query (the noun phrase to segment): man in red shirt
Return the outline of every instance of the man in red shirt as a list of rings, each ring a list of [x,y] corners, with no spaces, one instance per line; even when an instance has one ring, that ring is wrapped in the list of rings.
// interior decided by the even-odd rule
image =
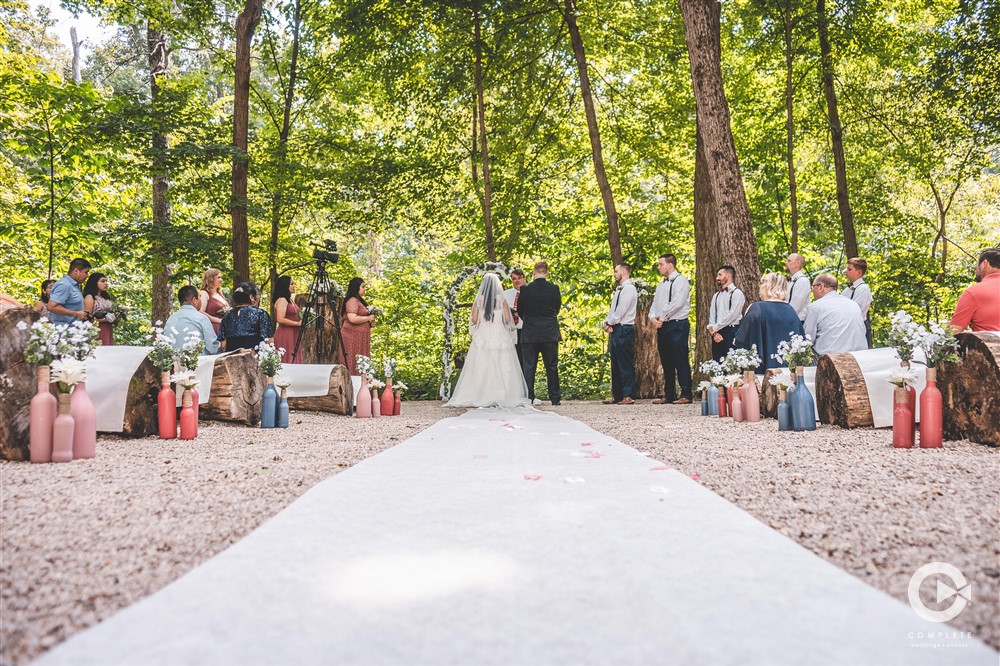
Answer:
[[[970,286],[960,297],[950,323],[955,333],[961,332],[970,327],[972,332],[983,331],[1000,331],[1000,249],[993,248],[983,251],[979,257],[975,275],[976,283]]]

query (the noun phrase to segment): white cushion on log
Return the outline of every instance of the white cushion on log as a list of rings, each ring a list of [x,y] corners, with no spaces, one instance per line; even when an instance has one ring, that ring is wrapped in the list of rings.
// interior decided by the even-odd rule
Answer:
[[[900,368],[900,360],[894,348],[878,348],[874,349],[851,352],[859,366],[864,377],[875,428],[891,427],[895,386],[889,382],[890,375]],[[926,367],[924,363],[926,359],[922,349],[918,348],[914,350],[910,368],[917,376],[917,381],[914,386],[918,395],[926,385]],[[919,399],[916,406],[916,419],[919,423]]]
[[[121,432],[124,427],[124,417],[129,384],[136,371],[149,352],[150,347],[118,346],[98,346],[93,357],[86,360],[86,379],[87,391],[95,407],[97,430],[103,432]]]
[[[199,405],[207,403],[210,399],[214,373],[214,366],[216,361],[226,356],[238,352],[226,352],[215,355],[200,356],[198,366],[195,371],[198,384],[196,388],[199,397],[198,401]],[[176,404],[178,407],[182,406],[183,392],[183,388],[175,386],[176,400]],[[152,348],[145,348],[148,350]]]
[[[287,390],[288,398],[328,396],[330,386],[330,377],[335,366],[331,364],[284,364],[277,375],[290,379],[291,383]]]

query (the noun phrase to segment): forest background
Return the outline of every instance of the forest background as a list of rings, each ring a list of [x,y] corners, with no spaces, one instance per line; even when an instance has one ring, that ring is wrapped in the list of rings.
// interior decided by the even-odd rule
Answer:
[[[441,377],[444,293],[464,267],[491,259],[526,268],[545,258],[564,296],[561,368],[565,398],[605,394],[610,381],[605,337],[600,328],[613,289],[612,262],[620,257],[634,266],[634,276],[655,284],[657,255],[674,252],[681,272],[696,280],[702,314],[734,225],[746,227],[759,266],[738,266],[738,283],[754,298],[759,271],[780,270],[790,250],[806,255],[808,272],[841,274],[848,256],[868,258],[876,344],[885,335],[889,314],[902,307],[921,320],[946,318],[972,278],[975,254],[1000,240],[1000,0],[786,0],[782,1],[498,0],[66,0],[62,6],[95,14],[114,30],[114,37],[91,43],[87,57],[51,37],[51,17],[22,0],[0,0],[0,292],[31,304],[44,277],[61,277],[71,257],[83,256],[112,280],[112,296],[131,311],[117,335],[120,344],[142,344],[150,321],[168,315],[176,290],[215,266],[232,280],[246,277],[265,284],[290,267],[302,291],[313,277],[312,243],[336,239],[342,258],[327,269],[342,287],[357,274],[369,283],[368,300],[386,310],[372,336],[375,361],[394,356],[412,397],[435,397]],[[729,124],[747,215],[699,216],[697,137],[706,120]],[[691,59],[721,71],[728,109],[697,105]],[[692,30],[699,11],[715,35],[699,41]],[[714,231],[715,249],[696,252],[696,236]],[[470,301],[479,280],[467,281],[458,300]],[[459,325],[454,349],[469,342]],[[714,178],[719,154],[708,151]],[[234,83],[248,74],[249,88]]]

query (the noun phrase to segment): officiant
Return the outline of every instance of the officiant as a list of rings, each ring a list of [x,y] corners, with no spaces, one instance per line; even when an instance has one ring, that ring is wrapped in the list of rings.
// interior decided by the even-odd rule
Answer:
[[[523,365],[523,357],[521,343],[521,337],[523,326],[523,321],[518,312],[518,305],[520,289],[526,284],[526,280],[523,270],[516,268],[511,271],[510,275],[512,287],[503,292],[503,296],[512,312],[516,331],[516,340],[515,347],[519,364]]]

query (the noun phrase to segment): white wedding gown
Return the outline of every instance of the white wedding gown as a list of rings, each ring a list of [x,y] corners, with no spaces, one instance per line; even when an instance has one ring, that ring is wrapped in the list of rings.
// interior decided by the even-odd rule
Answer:
[[[451,398],[446,407],[505,407],[530,406],[525,380],[515,350],[515,330],[510,311],[503,296],[499,295],[496,299],[492,321],[479,316],[478,323],[470,323],[472,341],[462,370]],[[474,306],[474,319],[481,309],[478,298]]]

